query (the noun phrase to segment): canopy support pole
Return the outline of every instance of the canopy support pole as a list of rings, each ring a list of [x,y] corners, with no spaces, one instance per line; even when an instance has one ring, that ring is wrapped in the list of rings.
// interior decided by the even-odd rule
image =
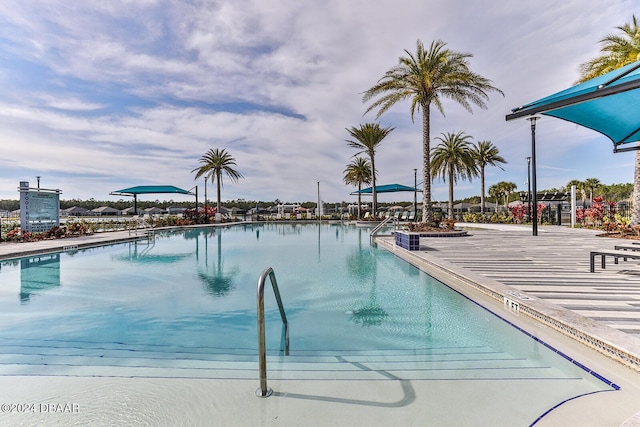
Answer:
[[[536,121],[538,118],[537,116],[533,116],[527,119],[531,121],[531,133],[532,151],[531,155],[532,173],[532,193],[533,203],[532,230],[533,236],[538,236],[538,223],[537,225],[538,217],[537,188],[536,177],[536,156],[535,135]]]

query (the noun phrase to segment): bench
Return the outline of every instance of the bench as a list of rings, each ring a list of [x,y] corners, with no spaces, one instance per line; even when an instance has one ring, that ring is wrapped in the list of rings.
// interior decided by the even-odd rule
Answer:
[[[605,259],[608,255],[614,258],[614,263],[618,265],[618,259],[622,257],[625,262],[628,259],[640,259],[640,253],[631,253],[625,250],[625,251],[614,252],[612,251],[590,251],[590,272],[594,272],[595,268],[595,258],[600,255],[601,259],[601,268],[605,270]]]
[[[640,245],[631,244],[636,246],[617,245],[614,246],[614,250],[621,250],[625,251],[629,250],[630,251],[640,251]]]

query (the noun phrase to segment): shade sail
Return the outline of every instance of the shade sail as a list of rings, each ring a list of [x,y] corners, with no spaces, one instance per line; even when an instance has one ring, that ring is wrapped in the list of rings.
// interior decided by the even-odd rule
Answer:
[[[536,114],[541,114],[566,120],[596,131],[610,138],[614,145],[614,151],[623,151],[636,148],[618,149],[620,145],[640,141],[640,115],[637,110],[640,103],[640,61],[639,61],[536,101],[513,109],[511,114],[506,116],[507,121]]]
[[[415,191],[422,192],[422,190],[411,187],[398,184],[390,184],[384,185],[376,186],[376,193],[401,192],[404,191],[409,192],[413,192]],[[373,187],[369,187],[361,190],[350,193],[353,195],[360,193],[361,194],[372,194],[373,190],[372,191]]]
[[[174,186],[166,185],[163,186],[136,186],[112,192],[111,194],[116,195],[130,195],[128,196],[143,194],[175,193],[191,195],[194,194],[189,191]]]

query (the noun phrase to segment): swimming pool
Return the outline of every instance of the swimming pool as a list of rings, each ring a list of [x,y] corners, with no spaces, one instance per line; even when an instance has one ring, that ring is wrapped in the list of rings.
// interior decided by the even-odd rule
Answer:
[[[276,273],[290,325],[290,356],[281,351],[281,320],[270,288],[265,291],[269,377],[284,380],[342,379],[354,380],[469,381],[486,381],[492,387],[507,382],[527,383],[529,423],[547,410],[575,396],[614,389],[484,309],[386,251],[369,246],[368,229],[325,224],[260,224],[159,233],[153,242],[143,241],[7,261],[0,263],[0,375],[52,375],[173,378],[257,379],[256,280],[267,265]]]

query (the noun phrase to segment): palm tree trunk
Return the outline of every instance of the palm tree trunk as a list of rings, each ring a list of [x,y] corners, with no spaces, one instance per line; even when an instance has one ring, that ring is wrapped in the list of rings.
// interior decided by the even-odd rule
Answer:
[[[484,218],[485,206],[485,180],[484,167],[482,164],[480,173],[481,177],[481,214]]]
[[[449,172],[448,170],[449,177],[449,181],[448,185],[449,189],[448,212],[448,216],[450,220],[454,218],[454,203],[453,205],[454,199],[454,176],[452,168],[452,166],[449,166]]]
[[[360,220],[361,218],[361,195],[360,191],[361,191],[362,182],[360,180],[358,183],[358,208],[357,219]]]
[[[634,184],[633,197],[632,215],[631,220],[631,225],[640,225],[640,151],[636,151],[635,156]]]
[[[433,221],[433,216],[431,198],[431,176],[430,153],[430,107],[424,103],[421,105],[423,114],[423,193],[423,207],[422,222],[430,225]]]
[[[377,213],[377,203],[376,180],[376,172],[375,168],[374,155],[373,153],[369,153],[370,158],[371,162],[372,174],[372,181],[373,185],[372,190],[372,215],[375,217]]]
[[[221,172],[217,174],[217,213],[222,213],[220,212],[221,208]]]

